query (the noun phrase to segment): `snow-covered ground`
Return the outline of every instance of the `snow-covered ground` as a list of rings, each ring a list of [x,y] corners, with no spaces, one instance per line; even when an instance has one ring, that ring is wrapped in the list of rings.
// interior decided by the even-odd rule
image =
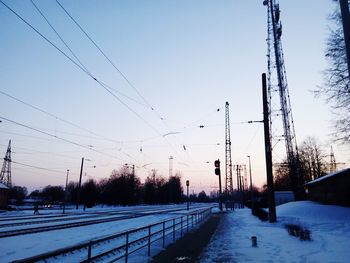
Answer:
[[[277,207],[278,222],[273,224],[266,222],[262,222],[257,218],[251,215],[250,209],[237,209],[233,212],[228,213],[224,216],[223,221],[216,233],[202,255],[200,262],[277,262],[334,262],[345,263],[350,262],[350,208],[335,206],[328,206],[315,203],[308,201],[302,201],[285,204]],[[311,231],[311,241],[302,241],[295,237],[289,235],[284,225],[289,223],[297,224]],[[258,247],[252,247],[251,236],[257,236]]]
[[[87,210],[86,213],[109,211],[125,211],[126,213],[140,211],[140,210],[149,211],[152,209],[170,209],[168,208],[184,209],[179,211],[172,211],[168,213],[160,213],[153,215],[149,215],[141,217],[85,226],[45,232],[9,237],[0,239],[0,262],[9,262],[15,260],[21,259],[65,247],[74,245],[94,239],[122,232],[139,227],[145,226],[167,219],[182,215],[194,210],[186,211],[186,205],[169,205],[167,206],[145,206],[123,207],[109,208],[109,207]],[[21,212],[5,213],[0,216],[0,220],[14,216],[15,220],[21,217],[28,217],[28,211]],[[71,215],[68,215],[68,217],[76,215],[76,211],[72,211]],[[55,214],[49,212],[42,216]],[[210,206],[208,205],[198,205],[201,207]],[[72,262],[67,256],[67,262]],[[33,216],[33,218],[37,218],[39,216]],[[39,226],[46,225],[44,224],[40,224]]]

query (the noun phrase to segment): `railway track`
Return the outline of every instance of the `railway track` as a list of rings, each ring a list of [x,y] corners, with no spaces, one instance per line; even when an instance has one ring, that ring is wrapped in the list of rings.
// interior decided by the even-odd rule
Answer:
[[[37,233],[49,231],[63,229],[85,226],[95,224],[103,223],[121,220],[134,218],[143,216],[145,215],[140,215],[134,214],[136,215],[128,215],[116,217],[100,219],[90,220],[79,222],[74,222],[56,225],[43,226],[39,227],[29,228],[19,229],[7,231],[0,232],[0,238],[2,238],[20,235]]]
[[[173,208],[164,209],[164,208],[159,209],[155,210],[154,208],[143,208],[145,209],[129,210],[131,209],[125,210],[118,210],[100,211],[85,213],[76,213],[68,215],[69,214],[62,214],[54,216],[54,215],[37,216],[35,215],[27,217],[15,218],[14,219],[10,218],[1,220],[0,221],[0,228],[10,227],[14,227],[28,225],[41,224],[55,222],[60,222],[76,220],[82,220],[92,218],[96,218],[104,216],[117,215],[123,214],[123,215],[127,214],[142,213],[149,211],[156,211],[154,212],[163,211],[172,212]],[[16,222],[11,222],[15,220]],[[19,223],[18,221],[23,221]],[[7,222],[5,223],[1,223],[2,222]]]
[[[2,228],[8,227],[12,227],[25,226],[32,224],[40,224],[70,221],[77,220],[83,220],[85,221],[71,222],[66,223],[50,225],[16,229],[4,231],[0,231],[0,238],[29,234],[44,232],[69,228],[85,226],[90,225],[116,221],[135,218],[139,217],[148,216],[154,214],[159,214],[173,212],[177,212],[186,209],[177,207],[178,208],[158,209],[146,209],[131,211],[121,211],[101,213],[97,215],[92,216],[63,218],[59,219],[58,218],[50,220],[34,221],[23,222],[2,224]],[[106,217],[104,218],[95,218],[97,217]],[[197,206],[192,208],[198,208]]]
[[[122,214],[129,214],[126,212],[117,212],[111,213],[112,212],[104,213],[98,213],[91,215],[89,215],[81,216],[81,214],[77,215],[71,215],[68,217],[63,218],[57,217],[43,219],[43,218],[38,217],[33,220],[33,218],[27,218],[23,220],[31,219],[30,221],[5,223],[0,223],[0,228],[11,227],[39,224],[58,222],[70,221],[75,220],[80,220],[93,218],[97,218],[103,216],[115,215]]]

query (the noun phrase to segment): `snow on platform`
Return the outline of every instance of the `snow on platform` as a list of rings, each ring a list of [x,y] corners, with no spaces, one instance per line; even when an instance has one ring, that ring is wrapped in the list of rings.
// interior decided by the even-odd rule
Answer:
[[[200,262],[281,262],[326,262],[341,263],[350,262],[350,208],[335,206],[322,205],[308,201],[302,201],[285,204],[277,207],[278,222],[273,224],[266,222],[262,222],[257,218],[251,215],[250,209],[237,209],[233,212],[228,213],[224,215],[222,223],[214,236],[202,255]],[[288,223],[293,223],[308,228],[311,232],[312,241],[302,241],[295,237],[289,235],[284,225]],[[258,247],[252,247],[251,237],[256,235]]]

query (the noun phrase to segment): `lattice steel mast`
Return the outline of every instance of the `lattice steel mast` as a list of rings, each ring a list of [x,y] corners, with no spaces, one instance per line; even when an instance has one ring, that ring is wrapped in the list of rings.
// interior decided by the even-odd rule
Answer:
[[[280,9],[277,0],[265,0],[263,4],[267,6],[268,16],[268,36],[267,40],[268,50],[268,85],[270,118],[270,127],[273,127],[271,116],[277,112],[277,116],[282,116],[283,132],[288,164],[291,186],[297,199],[299,199],[301,194],[302,189],[300,189],[301,182],[300,169],[298,169],[299,165],[299,158],[295,132],[288,87],[281,40],[282,30],[282,25],[280,19]],[[274,93],[278,93],[280,109],[274,109],[274,101],[273,103]],[[271,128],[271,139],[273,139],[275,135],[273,130]]]
[[[337,168],[337,164],[335,158],[333,150],[333,148],[331,145],[330,163],[330,165],[329,172],[332,173],[336,172]]]
[[[229,196],[232,196],[233,192],[233,185],[232,170],[231,149],[230,130],[229,109],[229,104],[230,103],[226,102],[225,107],[225,177],[225,194]]]
[[[10,188],[12,187],[11,170],[11,140],[9,140],[9,142],[7,150],[2,167],[0,175],[0,181],[3,185],[4,184]]]

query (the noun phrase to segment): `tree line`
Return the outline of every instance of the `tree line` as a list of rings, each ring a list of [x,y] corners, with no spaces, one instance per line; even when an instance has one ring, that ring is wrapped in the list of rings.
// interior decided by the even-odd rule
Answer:
[[[180,174],[176,174],[167,179],[157,174],[157,170],[152,170],[150,174],[142,185],[140,178],[132,172],[127,167],[123,167],[118,170],[113,170],[109,178],[105,178],[99,181],[92,179],[88,180],[81,185],[79,203],[87,207],[91,207],[97,204],[118,205],[155,204],[180,203],[184,201],[183,192],[183,188],[181,184],[181,178]],[[70,182],[67,186],[67,191],[61,186],[53,186],[49,185],[40,190],[33,191],[28,197],[41,200],[47,203],[61,203],[65,201],[72,204],[77,203],[79,187],[77,182]]]

